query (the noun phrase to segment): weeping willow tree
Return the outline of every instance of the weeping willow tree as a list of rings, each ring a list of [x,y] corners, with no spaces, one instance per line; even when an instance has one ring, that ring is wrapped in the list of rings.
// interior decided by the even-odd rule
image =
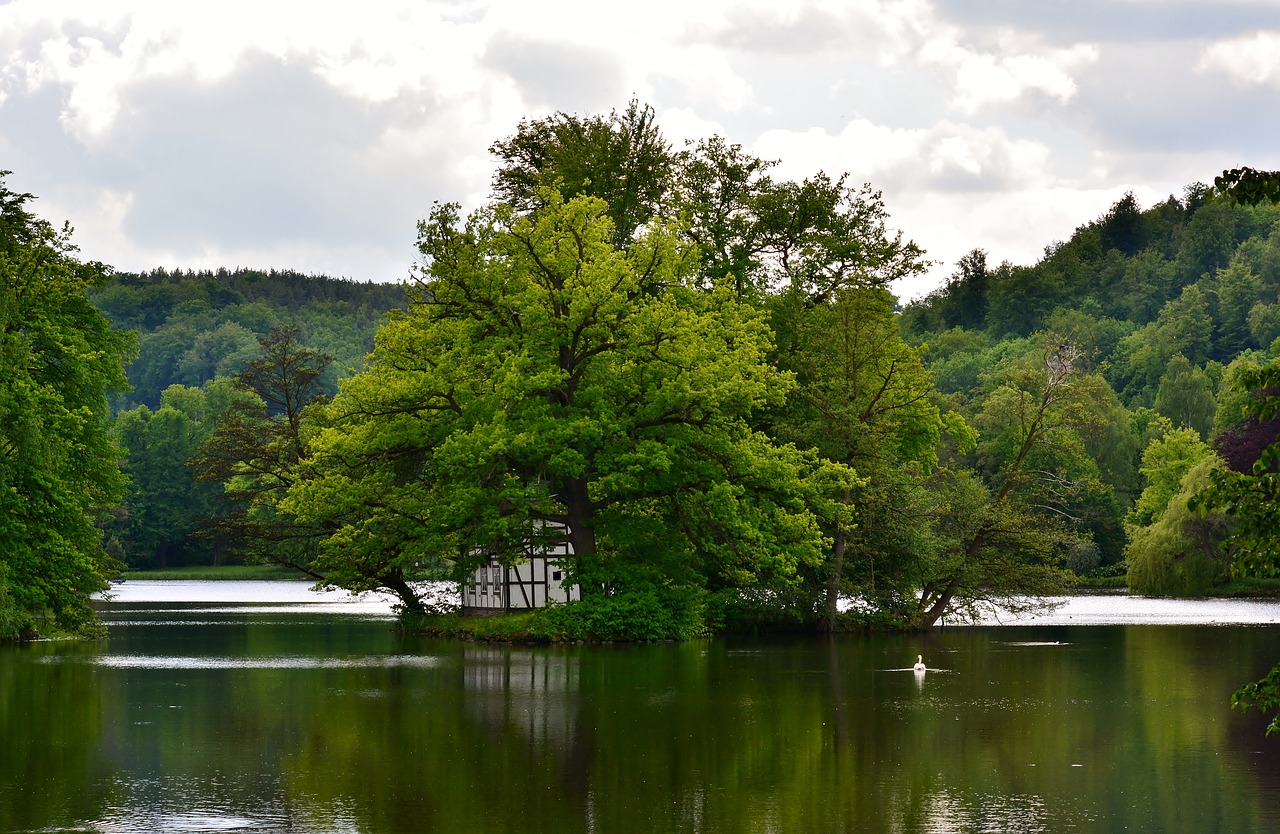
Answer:
[[[1170,500],[1165,510],[1153,524],[1135,529],[1126,552],[1129,566],[1128,583],[1131,590],[1142,594],[1165,596],[1203,596],[1228,576],[1230,560],[1223,546],[1227,533],[1227,520],[1222,511],[1199,512],[1188,506],[1189,500],[1210,484],[1212,473],[1225,467],[1218,455],[1209,454],[1191,468],[1181,480],[1179,490]]]

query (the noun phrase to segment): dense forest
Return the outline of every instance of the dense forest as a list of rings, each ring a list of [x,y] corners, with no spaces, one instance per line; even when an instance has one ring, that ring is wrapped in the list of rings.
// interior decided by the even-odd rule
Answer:
[[[104,525],[107,552],[132,569],[215,563],[239,558],[239,549],[224,522],[232,510],[221,500],[222,482],[198,479],[188,463],[212,435],[215,425],[233,413],[238,405],[236,381],[260,358],[272,333],[288,332],[328,359],[315,385],[326,397],[336,393],[338,381],[358,371],[372,348],[374,334],[391,309],[403,309],[407,299],[403,285],[364,283],[285,271],[265,272],[241,269],[192,272],[157,270],[144,274],[116,273],[88,295],[118,329],[134,332],[138,353],[126,367],[130,388],[112,398],[113,430],[124,452],[122,467],[128,478],[128,492]]]
[[[82,530],[63,556],[6,549],[3,609],[16,629],[90,622],[69,598],[29,594],[28,587],[62,588],[49,566],[78,553],[80,597],[122,564],[135,567],[241,559],[290,565],[327,586],[393,591],[408,616],[431,614],[416,579],[465,576],[492,557],[509,564],[546,545],[569,543],[582,602],[543,610],[518,625],[525,637],[676,638],[735,628],[927,628],[994,603],[1020,610],[1084,577],[1119,579],[1143,593],[1201,594],[1232,580],[1276,575],[1276,400],[1280,321],[1280,206],[1239,171],[1145,209],[1129,194],[1030,266],[992,265],[975,249],[931,296],[900,306],[892,282],[926,268],[925,252],[892,228],[881,194],[844,176],[775,180],[772,164],[717,136],[673,150],[645,107],[634,102],[620,113],[525,120],[490,149],[499,161],[490,204],[465,216],[456,204],[440,203],[419,226],[420,264],[403,286],[370,285],[276,272],[108,274],[22,208],[31,196],[7,193],[6,346],[32,374],[26,388],[7,381],[0,407],[36,420],[31,391],[44,391],[80,417],[50,423],[47,434],[86,432],[98,465],[39,475],[31,433],[9,433],[4,485],[86,483],[61,499]],[[92,299],[51,338],[44,311],[25,315],[23,281]],[[107,346],[75,354],[97,370],[69,386],[64,334],[79,327]],[[39,513],[26,488],[14,488],[15,512]],[[39,244],[52,258],[18,257]]]
[[[117,567],[103,550],[100,524],[106,512],[121,500],[127,482],[119,469],[119,452],[108,429],[107,397],[128,388],[122,366],[131,349],[130,337],[116,329],[89,303],[86,292],[109,279],[105,266],[78,258],[67,227],[58,228],[29,211],[30,194],[12,192],[3,183],[8,171],[0,171],[0,374],[0,640],[10,640],[42,629],[78,633],[94,633],[97,623],[88,603],[90,594],[104,589]]]
[[[1099,376],[1100,430],[1087,449],[1103,487],[1095,504],[1076,515],[1092,528],[1098,567],[1127,572],[1129,587],[1145,594],[1202,595],[1230,578],[1232,565],[1240,566],[1231,523],[1222,513],[1189,501],[1222,470],[1248,474],[1280,431],[1280,420],[1245,408],[1265,387],[1257,375],[1280,354],[1280,205],[1244,205],[1212,196],[1204,185],[1192,184],[1181,195],[1144,210],[1126,193],[1105,215],[1077,229],[1069,240],[1049,246],[1040,262],[1031,267],[989,266],[983,250],[969,253],[943,288],[907,306],[901,318],[909,341],[922,347],[939,391],[966,416],[989,395],[992,373],[1011,354],[1034,348],[1037,333],[1048,332],[1081,350],[1082,367]]]
[[[126,367],[131,390],[113,400],[114,411],[123,411],[138,405],[159,408],[163,391],[173,384],[199,388],[217,377],[235,377],[260,352],[259,340],[268,335],[272,326],[286,324],[298,326],[309,344],[334,358],[325,380],[326,391],[336,392],[337,379],[358,369],[372,346],[374,333],[388,311],[406,305],[402,285],[366,283],[274,270],[170,271],[159,269],[141,274],[115,272],[108,282],[90,291],[91,302],[108,316],[116,328],[136,333],[138,354]]]

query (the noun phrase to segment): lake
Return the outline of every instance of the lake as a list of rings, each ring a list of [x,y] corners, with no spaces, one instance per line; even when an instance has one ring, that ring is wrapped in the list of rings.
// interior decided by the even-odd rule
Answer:
[[[1280,827],[1280,739],[1263,738],[1264,718],[1229,710],[1230,694],[1280,659],[1280,604],[1272,602],[1180,602],[1111,596],[1075,598],[1032,620],[947,628],[926,636],[739,638],[679,644],[537,647],[474,645],[395,635],[386,600],[312,594],[302,583],[131,583],[101,607],[110,637],[100,642],[50,641],[0,650],[0,832],[717,832],[1271,832]],[[921,675],[910,670],[918,653],[931,668]]]

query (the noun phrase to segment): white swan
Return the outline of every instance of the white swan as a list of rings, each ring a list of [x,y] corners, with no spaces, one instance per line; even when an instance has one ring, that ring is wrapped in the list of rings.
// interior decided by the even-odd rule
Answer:
[[[913,670],[916,672],[926,672],[926,667],[922,659],[922,655],[917,655],[917,661],[914,665]]]

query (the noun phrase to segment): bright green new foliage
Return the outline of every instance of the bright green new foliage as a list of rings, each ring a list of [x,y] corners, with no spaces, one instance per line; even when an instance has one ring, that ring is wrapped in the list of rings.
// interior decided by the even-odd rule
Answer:
[[[1211,448],[1202,441],[1194,428],[1175,428],[1167,418],[1161,417],[1163,435],[1152,441],[1143,452],[1140,470],[1146,485],[1127,520],[1134,527],[1148,526],[1159,519],[1179,490],[1184,477],[1196,465],[1211,454]]]
[[[108,393],[126,387],[121,361],[131,352],[131,338],[115,330],[87,300],[86,290],[108,279],[106,266],[78,261],[68,228],[59,231],[25,211],[30,195],[13,193],[0,185],[0,390],[0,610],[0,625],[9,624],[0,639],[16,637],[16,632],[49,627],[69,631],[89,630],[94,622],[87,596],[105,587],[113,566],[102,548],[97,522],[124,491],[117,450],[104,425]]]
[[[672,231],[655,222],[624,251],[616,248],[606,204],[590,197],[564,201],[548,189],[543,207],[524,217],[502,208],[476,213],[462,225],[455,206],[440,206],[420,227],[419,246],[427,262],[407,312],[383,327],[368,371],[347,381],[310,427],[310,475],[291,491],[287,507],[300,517],[332,528],[321,563],[330,581],[346,587],[379,587],[384,573],[449,559],[462,576],[485,554],[515,561],[528,541],[564,538],[574,547],[574,573],[588,593],[662,584],[713,590],[787,584],[801,563],[817,563],[825,543],[804,495],[803,476],[819,469],[815,458],[774,443],[747,424],[754,410],[781,402],[792,381],[765,361],[772,337],[761,315],[725,292],[695,289],[695,256]]]
[[[223,552],[217,541],[212,544],[199,535],[202,525],[217,515],[220,484],[196,481],[188,462],[208,439],[219,420],[231,407],[233,392],[231,379],[223,378],[206,383],[203,388],[172,385],[161,394],[161,406],[153,411],[144,404],[122,412],[114,419],[112,430],[124,453],[123,467],[130,484],[114,523],[106,530],[109,548],[118,547],[120,556],[130,568],[164,567],[210,561],[219,565]]]

